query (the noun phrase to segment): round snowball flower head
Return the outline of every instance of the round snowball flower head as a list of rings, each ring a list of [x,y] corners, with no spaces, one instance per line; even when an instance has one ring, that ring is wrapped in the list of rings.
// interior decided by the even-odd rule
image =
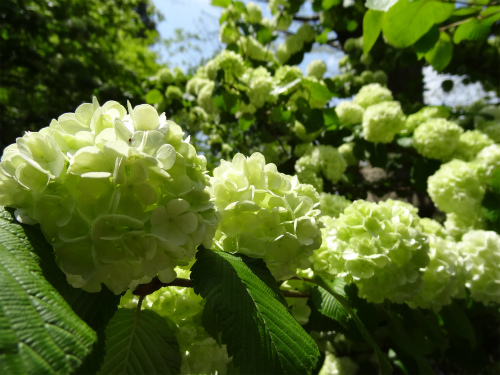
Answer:
[[[481,202],[484,196],[485,188],[483,183],[474,164],[455,159],[450,162],[441,165],[440,169],[433,175],[428,178],[428,192],[432,200],[441,211],[448,213],[453,213],[467,217],[477,217],[481,211]]]
[[[200,323],[204,306],[204,300],[199,296],[195,294],[192,288],[170,286],[161,289],[145,297],[141,306],[142,309],[153,311],[175,323],[178,329],[176,335],[182,358],[180,374],[226,374],[228,364],[231,360],[227,353],[226,345],[219,345],[205,330]],[[120,299],[121,306],[132,309],[136,308],[139,298],[129,291]],[[180,277],[189,278],[189,272],[180,268],[175,268]]]
[[[486,225],[486,220],[482,215],[478,216],[474,214],[468,216],[458,215],[454,213],[446,213],[446,220],[444,223],[446,234],[456,241],[460,241],[464,234],[472,230],[480,230],[485,229]]]
[[[249,2],[246,6],[246,10],[247,12],[246,17],[246,21],[250,23],[258,23],[262,20],[262,15],[261,10],[259,5],[253,2]]]
[[[474,117],[475,127],[480,131],[484,133],[490,137],[495,143],[500,143],[500,105],[492,106],[487,106],[480,110],[478,114]]]
[[[500,145],[494,144],[487,147],[480,151],[475,160],[475,163],[478,167],[479,172],[485,177],[488,178],[492,176],[500,170]]]
[[[265,158],[258,152],[248,158],[238,153],[230,162],[222,160],[220,166],[214,169],[212,181],[214,196],[214,203],[221,215],[221,222],[215,236],[215,247],[228,252],[239,252],[249,256],[263,258],[275,279],[285,279],[295,275],[297,268],[305,269],[309,267],[308,257],[321,245],[320,224],[317,220],[319,216],[319,195],[311,185],[300,184],[296,176],[292,177],[278,172],[275,164],[265,164]]]
[[[352,202],[343,196],[335,194],[326,193],[322,192],[324,193],[320,193],[320,202],[321,214],[328,216],[332,218],[337,218]]]
[[[340,103],[335,107],[335,111],[339,119],[341,125],[345,127],[350,127],[353,125],[361,123],[363,119],[364,108],[353,102],[345,101]]]
[[[202,243],[209,247],[219,218],[210,199],[210,183],[205,171],[206,159],[197,154],[180,127],[162,116],[150,105],[129,106],[128,111],[117,102],[109,101],[101,107],[96,100],[91,104],[83,104],[73,113],[65,113],[39,132],[28,133],[6,149],[0,163],[0,204],[17,208],[16,216],[20,222],[39,223],[47,241],[53,245],[58,264],[72,286],[89,291],[99,291],[102,283],[117,294],[157,276],[164,282],[171,282],[175,277],[174,268],[178,262],[184,262],[193,258],[197,246]]]
[[[342,177],[347,165],[347,164],[337,149],[331,146],[320,145],[318,146],[310,147],[306,153],[302,157],[298,159],[295,165],[295,169],[299,175],[305,171],[308,170],[314,171],[314,173],[318,173],[321,171],[326,178],[335,183]]]
[[[316,78],[318,79],[322,79],[327,69],[325,62],[322,60],[314,60],[307,66],[306,70],[307,76],[311,76]]]
[[[432,106],[427,106],[429,107],[424,107],[417,112],[408,116],[405,126],[401,133],[404,134],[409,134],[413,132],[419,125],[427,121],[432,118],[442,118],[447,119],[449,116],[449,110],[444,107]]]
[[[302,78],[303,75],[301,69],[296,66],[290,66],[286,65],[280,67],[276,70],[275,77],[279,84],[286,84],[291,82],[297,79]]]
[[[461,134],[457,145],[453,154],[453,157],[466,161],[470,161],[474,159],[481,150],[488,146],[493,145],[493,141],[486,135],[476,130],[468,131]]]
[[[392,101],[393,97],[391,91],[385,87],[377,83],[367,85],[363,86],[360,90],[355,96],[353,100],[354,103],[359,105],[364,108],[368,108],[369,106],[377,104],[386,101]]]
[[[173,82],[174,80],[174,75],[172,72],[169,68],[163,68],[159,70],[157,74],[158,80],[163,84],[169,84]]]
[[[463,261],[456,249],[457,245],[454,241],[447,239],[435,234],[429,234],[429,255],[430,261],[424,272],[422,288],[408,303],[410,307],[415,308],[419,307],[439,311],[443,306],[451,303],[453,298],[458,298],[463,297],[465,290],[465,274],[463,270]]]
[[[421,270],[429,264],[428,250],[429,248],[427,236],[421,232],[416,208],[407,203],[389,200],[384,202],[374,203],[361,200],[357,200],[347,207],[339,218],[329,221],[322,219],[326,226],[324,233],[324,245],[312,255],[312,267],[314,272],[343,277],[346,282],[354,282],[358,287],[360,297],[365,298],[370,302],[381,303],[385,299],[398,303],[404,303],[416,294],[421,285],[423,272]]]
[[[500,235],[492,231],[476,230],[467,233],[463,236],[462,240],[458,245],[459,250],[464,259],[464,264],[466,275],[466,286],[469,290],[473,299],[484,304],[493,303],[500,303]]]
[[[444,119],[439,118],[437,119],[432,119],[418,126],[413,135],[414,142],[414,146],[419,153],[425,157],[444,161],[449,159],[452,155],[459,142],[463,129],[458,125],[453,122],[448,121]]]
[[[394,102],[386,101],[368,107],[364,113],[362,125],[363,125],[364,138],[370,142],[379,143],[388,143],[392,141],[397,133],[399,133],[404,126],[405,122],[405,116],[401,109],[399,102]]]

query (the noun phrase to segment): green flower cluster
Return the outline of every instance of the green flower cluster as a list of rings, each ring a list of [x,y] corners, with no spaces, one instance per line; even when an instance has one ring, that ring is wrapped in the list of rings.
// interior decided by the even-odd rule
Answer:
[[[364,138],[368,141],[376,143],[388,143],[392,141],[397,133],[401,132],[405,125],[405,116],[402,110],[399,102],[389,101],[385,101],[380,103],[369,106],[365,111],[363,115],[363,128]]]
[[[427,236],[422,233],[416,208],[408,203],[390,200],[377,203],[358,200],[347,207],[338,219],[321,218],[327,227],[322,231],[324,238],[322,247],[314,253],[311,259],[314,272],[337,277],[343,277],[346,282],[354,282],[358,287],[360,297],[365,298],[370,302],[381,303],[385,299],[398,303],[403,303],[413,297],[421,286],[423,273],[422,269],[429,264],[428,250],[429,248]]]
[[[246,9],[247,13],[245,17],[246,22],[251,23],[260,23],[262,19],[262,15],[260,7],[257,3],[250,2],[246,4]]]
[[[430,260],[424,272],[422,288],[419,291],[408,303],[411,308],[418,308],[416,307],[431,309],[438,311],[445,305],[451,304],[451,298],[459,298],[464,296],[465,288],[465,275],[463,271],[463,261],[458,251],[456,242],[447,237],[444,228],[438,223],[430,219],[422,219],[421,222],[425,232],[429,238],[429,256]]]
[[[392,101],[393,97],[390,90],[377,83],[367,85],[363,86],[353,99],[353,103],[357,104],[366,109],[370,106],[383,102],[388,101]]]
[[[466,216],[456,214],[456,213],[446,213],[446,219],[444,225],[447,235],[454,239],[456,241],[460,241],[465,233],[474,230],[480,229],[484,229],[486,224],[485,219],[482,215],[477,216],[477,214]]]
[[[192,288],[169,286],[161,289],[145,297],[142,304],[142,309],[149,309],[171,320],[177,327],[176,336],[182,357],[181,368],[181,374],[226,374],[228,365],[231,360],[227,353],[226,345],[219,345],[204,329],[202,323],[202,314],[205,301],[199,296],[195,294]],[[126,308],[136,308],[139,299],[129,291],[121,298],[120,305]],[[186,270],[176,268],[178,275],[186,278],[190,276]]]
[[[326,178],[335,183],[341,178],[346,168],[347,164],[337,149],[331,146],[321,145],[317,146],[311,146],[305,154],[296,161],[295,168],[299,180],[303,182],[307,180],[313,180],[315,175],[320,179],[317,174],[321,172]],[[322,183],[320,183],[321,186],[314,185],[320,192],[322,189]]]
[[[429,107],[424,107],[417,112],[408,116],[406,122],[405,126],[401,134],[409,134],[413,132],[419,125],[426,122],[431,119],[436,118],[440,118],[447,119],[449,116],[449,110],[444,107],[428,106]]]
[[[117,294],[142,283],[146,283],[158,275],[163,282],[171,282],[175,277],[174,267],[177,263],[192,259],[197,246],[202,243],[209,247],[219,218],[210,200],[209,181],[205,171],[206,159],[197,154],[179,126],[165,118],[149,105],[128,106],[128,111],[117,102],[110,101],[101,106],[95,99],[92,104],[81,104],[74,113],[66,113],[38,132],[30,132],[5,149],[0,164],[0,205],[15,207],[18,220],[25,223],[39,223],[48,242],[53,245],[59,267],[64,271],[70,285],[89,291],[99,291],[102,283]]]
[[[500,144],[500,105],[491,105],[485,107],[480,110],[474,118],[474,121],[476,129],[482,132],[495,142]]]
[[[326,193],[322,192],[320,195],[320,200],[321,216],[328,216],[332,218],[336,218],[340,216],[341,213],[343,213],[344,209],[349,206],[352,202],[343,196],[334,194]]]
[[[280,63],[285,64],[293,54],[300,52],[304,48],[304,44],[314,41],[315,37],[315,31],[308,23],[304,23],[297,31],[295,34],[291,35],[286,38],[284,43],[279,46],[276,52],[276,57]]]
[[[325,62],[322,60],[314,60],[307,66],[306,71],[307,76],[311,76],[317,78],[315,79],[321,80],[327,69]]]
[[[354,154],[354,150],[355,144],[352,142],[348,142],[339,146],[338,150],[346,162],[348,166],[357,166],[359,163],[359,161]]]
[[[478,154],[474,162],[477,166],[481,176],[487,178],[492,176],[500,170],[500,145],[497,144],[493,144],[481,150]]]
[[[478,216],[481,211],[481,204],[485,191],[484,184],[478,176],[477,168],[473,163],[469,163],[456,159],[442,165],[439,170],[433,175],[428,178],[428,192],[432,200],[441,211],[448,213],[456,213],[457,215],[465,217]]]
[[[441,118],[435,118],[419,125],[413,133],[414,146],[418,152],[420,154],[428,158],[445,161],[450,159],[456,148],[459,143],[460,138],[463,131],[461,127],[454,123]]]
[[[345,101],[340,103],[335,107],[335,111],[339,119],[341,125],[345,127],[350,127],[353,125],[361,123],[363,119],[364,108],[353,102]]]
[[[500,235],[492,231],[475,230],[467,233],[463,236],[462,240],[458,245],[459,250],[464,259],[466,278],[466,285],[470,292],[472,298],[485,304],[491,303],[500,303]]]
[[[481,132],[476,130],[468,131],[461,134],[459,138],[458,143],[453,153],[452,157],[466,161],[472,161],[478,154],[483,149],[488,146],[493,145],[493,141],[485,134]]]
[[[222,215],[221,222],[215,236],[215,247],[228,252],[239,252],[250,256],[263,258],[275,279],[284,279],[294,276],[298,268],[305,269],[309,267],[308,257],[321,245],[320,224],[317,220],[319,213],[319,196],[312,186],[300,184],[298,179],[278,172],[275,164],[266,164],[263,156],[258,152],[247,158],[241,154],[236,154],[231,162],[222,160],[220,166],[214,169],[212,182],[216,208]]]

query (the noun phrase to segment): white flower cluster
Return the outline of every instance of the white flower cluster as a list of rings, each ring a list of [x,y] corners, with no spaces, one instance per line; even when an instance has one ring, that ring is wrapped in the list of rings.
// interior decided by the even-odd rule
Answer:
[[[278,172],[275,164],[266,164],[263,156],[259,153],[255,153],[247,158],[241,154],[236,154],[231,163],[223,160],[220,166],[215,169],[211,181],[215,198],[214,203],[222,217],[221,222],[215,236],[215,247],[228,252],[239,252],[250,256],[263,258],[275,279],[284,279],[294,276],[298,268],[305,269],[309,267],[308,257],[321,245],[320,224],[317,220],[319,213],[319,196],[312,186],[300,184],[298,179]]]
[[[399,102],[391,101],[385,101],[367,107],[363,115],[363,128],[364,138],[368,141],[376,143],[389,143],[394,139],[395,135],[401,132],[405,124],[405,116],[402,110]]]
[[[459,143],[460,137],[463,132],[462,128],[453,122],[440,118],[431,119],[419,125],[414,132],[413,137],[415,147],[419,154],[428,158],[441,160],[444,161],[449,160]]]
[[[142,283],[148,282],[157,275],[164,283],[175,279],[174,268],[178,262],[192,259],[197,246],[202,243],[209,247],[219,219],[210,200],[209,181],[205,171],[206,159],[197,154],[179,126],[165,118],[149,105],[129,106],[128,111],[117,102],[109,101],[101,107],[95,99],[93,104],[81,104],[74,113],[66,113],[38,132],[30,132],[5,149],[0,164],[0,204],[17,208],[16,217],[24,223],[39,223],[48,242],[53,245],[59,266],[66,274],[69,284],[90,291],[100,291],[102,282],[117,294]]]

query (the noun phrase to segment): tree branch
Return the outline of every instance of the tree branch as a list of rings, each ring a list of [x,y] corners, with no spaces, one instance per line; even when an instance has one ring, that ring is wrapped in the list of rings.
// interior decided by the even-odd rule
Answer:
[[[294,15],[293,18],[293,20],[300,21],[308,22],[311,21],[317,21],[320,19],[319,15],[307,16]]]

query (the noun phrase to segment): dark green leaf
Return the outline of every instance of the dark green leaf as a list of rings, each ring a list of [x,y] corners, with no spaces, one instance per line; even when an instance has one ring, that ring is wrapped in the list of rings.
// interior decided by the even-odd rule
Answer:
[[[255,117],[252,115],[246,113],[245,115],[240,117],[238,120],[238,125],[240,129],[240,130],[245,131],[255,122]]]
[[[430,30],[415,43],[413,47],[418,56],[419,60],[424,57],[427,52],[432,49],[439,40],[440,36],[439,28],[434,25]]]
[[[334,109],[335,108],[326,108],[322,110],[323,112],[324,124],[328,131],[329,130],[333,130],[337,129],[340,124],[338,117]]]
[[[448,65],[451,60],[453,51],[453,45],[448,34],[445,32],[441,32],[439,40],[436,44],[433,49],[426,53],[425,57],[426,61],[433,66],[436,71],[440,72]]]
[[[256,36],[259,43],[263,45],[265,45],[269,43],[275,39],[271,30],[266,27],[261,27],[257,32]]]
[[[326,86],[314,81],[304,80],[302,83],[304,87],[306,87],[309,91],[312,99],[320,100],[322,101],[326,101],[330,100],[333,96],[333,95]]]
[[[2,262],[0,270],[0,367],[4,373],[27,374],[67,374],[79,367],[84,359],[91,351],[96,335],[71,309],[61,296],[44,277],[38,262],[39,259],[22,226],[14,222],[10,214],[1,207],[0,212],[0,255]],[[54,263],[53,272],[60,272]]]
[[[313,290],[312,294],[312,298],[314,303],[322,314],[336,321],[342,325],[342,326],[346,327],[349,319],[349,314],[339,301],[333,297],[330,293],[321,287],[318,287]]]
[[[315,276],[314,280],[318,285],[330,293],[342,306],[349,314],[355,322],[358,329],[361,334],[366,341],[375,352],[377,356],[380,368],[382,374],[392,374],[392,367],[387,358],[373,338],[363,323],[358,317],[354,310],[350,307],[349,303],[345,297],[336,291],[337,286],[333,283],[325,279],[321,276]]]
[[[121,308],[117,312],[106,329],[106,356],[99,374],[180,374],[181,357],[175,333],[167,319],[150,310],[136,310]]]
[[[469,341],[471,350],[476,346],[476,338],[474,328],[471,323],[469,319],[462,309],[454,303],[450,305],[444,306],[440,312],[445,326],[448,331],[460,337],[464,338]]]
[[[369,9],[365,14],[363,20],[363,53],[367,55],[375,43],[381,31],[385,12]]]
[[[384,17],[383,28],[384,35],[390,43],[397,47],[406,47],[410,46],[419,40],[424,35],[425,35],[434,24],[438,24],[449,18],[454,9],[454,4],[430,0],[419,0],[411,2],[408,0],[401,0],[392,6]]]
[[[245,374],[303,374],[310,373],[316,364],[319,354],[316,344],[288,312],[285,300],[280,291],[276,282],[262,260],[212,250],[200,249],[197,253],[197,260],[192,269],[191,276],[195,292],[205,298],[212,307],[217,321],[217,326],[221,333],[222,342],[227,345],[228,354],[234,358],[235,365]]]

